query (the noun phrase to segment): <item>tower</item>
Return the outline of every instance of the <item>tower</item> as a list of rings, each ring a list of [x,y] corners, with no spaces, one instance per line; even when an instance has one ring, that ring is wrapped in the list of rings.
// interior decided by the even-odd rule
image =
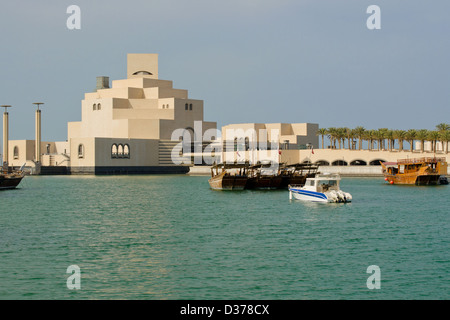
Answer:
[[[9,154],[8,150],[9,138],[9,115],[6,109],[12,106],[8,105],[1,105],[3,106],[0,106],[5,108],[5,110],[3,114],[3,171],[8,170],[8,164]]]
[[[41,161],[41,110],[38,108],[44,103],[38,102],[32,104],[37,105],[37,109],[35,115],[35,161],[38,163],[42,162]]]

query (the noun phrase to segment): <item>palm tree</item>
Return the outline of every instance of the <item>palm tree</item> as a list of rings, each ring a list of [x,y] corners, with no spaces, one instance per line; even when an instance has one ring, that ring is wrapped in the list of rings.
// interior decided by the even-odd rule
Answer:
[[[377,130],[379,131],[378,137],[379,135],[379,140],[380,146],[379,146],[382,150],[385,149],[385,142],[384,144],[386,137],[387,139],[387,134],[389,130],[386,128],[381,128]]]
[[[394,132],[393,136],[398,140],[399,144],[399,151],[403,151],[403,143],[406,138],[406,131],[402,130],[394,130]]]
[[[383,131],[380,129],[377,130],[374,130],[374,135],[375,139],[378,143],[378,144],[377,148],[379,152],[380,151],[382,147],[382,142],[384,139],[384,131]]]
[[[325,128],[320,128],[316,133],[316,135],[320,135],[322,140],[322,149],[325,149],[324,144],[324,136],[328,134],[328,130]]]
[[[348,141],[348,145],[347,147],[350,151],[351,147],[351,142],[353,137],[352,133],[352,129],[347,128],[349,127],[345,127],[343,128],[345,132],[345,137],[346,137]]]
[[[436,130],[440,132],[446,131],[450,130],[450,125],[445,123],[441,123],[437,125],[436,126]]]
[[[405,137],[406,139],[410,144],[410,152],[413,152],[413,148],[414,140],[417,134],[417,131],[414,129],[409,129],[406,133]]]
[[[386,129],[385,133],[385,137],[388,141],[388,148],[389,152],[390,150],[391,152],[395,145],[396,134],[395,136],[395,130],[390,130]]]
[[[439,133],[440,136],[445,136],[445,132],[450,131],[450,125],[445,123],[441,123],[437,125],[436,124],[436,129]],[[441,142],[442,146],[442,150],[444,150],[444,139],[443,141],[440,137],[439,139]]]
[[[370,150],[370,142],[369,142],[371,139],[370,134],[370,130],[366,130],[363,134],[362,137],[363,141],[366,140],[364,141],[368,141],[368,145],[367,150]]]
[[[377,139],[376,134],[376,130],[368,130],[367,132],[367,136],[366,140],[368,140],[369,141],[368,150],[372,150],[373,148],[374,141]]]
[[[421,151],[423,154],[424,150],[425,141],[427,141],[428,137],[428,130],[426,129],[419,129],[421,130],[417,130],[416,135],[416,139],[420,141],[421,143]]]
[[[429,131],[427,137],[430,142],[431,140],[432,146],[431,151],[434,152],[436,152],[436,143],[438,139],[439,141],[439,135],[440,135],[438,131],[432,130],[434,131]]]
[[[347,135],[346,130],[345,128],[337,128],[336,133],[336,137],[338,141],[339,147],[339,149],[341,149],[345,147],[345,139]],[[342,142],[342,148],[341,145],[341,140]]]
[[[354,129],[354,135],[359,141],[358,149],[360,150],[362,149],[362,145],[363,135],[366,129],[364,127],[360,126],[359,126]]]
[[[331,127],[327,129],[328,137],[330,140],[332,148],[336,149],[336,141],[337,129],[335,127]]]
[[[443,150],[444,148],[446,154],[448,154],[448,144],[450,140],[450,130],[447,130],[440,132],[440,140],[441,140],[443,144]]]

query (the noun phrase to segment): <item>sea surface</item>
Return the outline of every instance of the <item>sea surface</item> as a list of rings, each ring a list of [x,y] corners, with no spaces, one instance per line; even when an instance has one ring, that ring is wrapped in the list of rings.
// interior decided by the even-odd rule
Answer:
[[[266,191],[214,191],[209,188],[207,176],[168,175],[148,175],[144,176],[28,176],[22,182],[19,189],[0,191],[0,299],[30,300],[35,299],[147,299],[151,300],[212,299],[310,300],[315,299],[450,299],[450,186],[394,186],[386,184],[382,178],[343,178],[341,188],[354,196],[351,204],[321,204],[289,200],[288,190]],[[78,281],[73,280],[70,265],[80,269]],[[368,282],[380,284],[379,289],[369,289]],[[380,272],[376,274],[367,269],[376,265]],[[68,288],[78,282],[79,289]]]

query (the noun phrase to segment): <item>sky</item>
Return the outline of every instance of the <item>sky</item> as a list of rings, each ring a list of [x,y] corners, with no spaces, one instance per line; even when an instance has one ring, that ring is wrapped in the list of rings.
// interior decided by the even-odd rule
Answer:
[[[251,122],[318,123],[320,127],[353,127],[403,129],[434,129],[437,123],[450,123],[450,18],[450,1],[446,0],[319,0],[135,0],[121,1],[109,0],[2,1],[0,13],[0,105],[10,105],[10,139],[34,139],[34,102],[42,102],[42,141],[63,141],[67,139],[67,122],[81,120],[81,101],[86,93],[95,90],[97,76],[110,76],[110,81],[126,78],[126,53],[159,53],[159,79],[173,80],[174,88],[188,89],[190,98],[204,100],[204,121],[216,121],[219,128],[227,124]],[[366,11],[371,4],[380,7],[381,29],[370,30],[366,23],[371,14]],[[80,29],[67,29],[67,21],[71,15],[66,9],[72,4],[80,7]]]

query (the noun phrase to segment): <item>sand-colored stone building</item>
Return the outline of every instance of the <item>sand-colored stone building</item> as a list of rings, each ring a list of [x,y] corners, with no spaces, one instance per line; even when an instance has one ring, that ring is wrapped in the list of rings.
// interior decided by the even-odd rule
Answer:
[[[254,163],[265,161],[271,161],[275,162],[282,161],[282,155],[285,159],[288,153],[290,163],[294,163],[299,162],[299,150],[305,150],[319,147],[319,140],[316,134],[319,125],[314,123],[244,123],[242,124],[232,124],[222,127],[222,157],[224,162],[240,162],[247,161]]]
[[[176,165],[172,160],[172,150],[182,137],[174,137],[173,132],[183,132],[192,136],[190,141],[195,141],[194,132],[194,123],[203,131],[196,134],[203,136],[204,131],[216,128],[216,123],[203,121],[203,100],[189,98],[187,90],[173,88],[173,81],[158,79],[158,54],[127,54],[127,78],[122,80],[114,80],[110,86],[108,77],[98,77],[96,92],[86,93],[81,103],[81,121],[68,122],[67,142],[41,142],[41,160],[34,156],[35,140],[9,141],[10,154],[8,163],[13,166],[21,166],[25,164],[33,168],[40,164],[41,172],[61,171],[64,167],[71,174],[165,173],[183,173],[189,170],[188,165]]]

